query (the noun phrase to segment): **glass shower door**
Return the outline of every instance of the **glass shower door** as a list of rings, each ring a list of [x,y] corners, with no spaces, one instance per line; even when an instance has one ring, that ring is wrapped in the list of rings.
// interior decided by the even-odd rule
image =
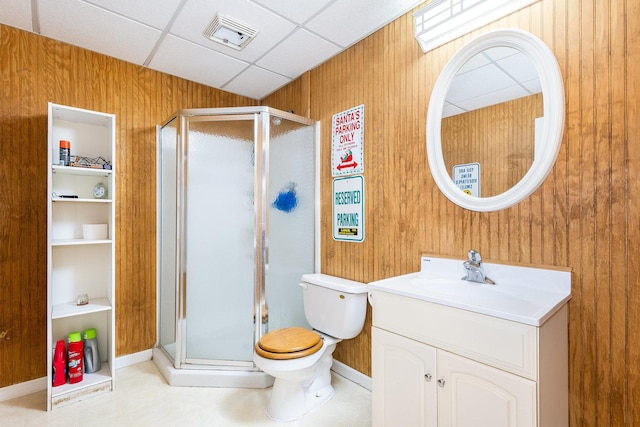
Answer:
[[[316,208],[315,127],[284,118],[272,116],[269,122],[268,156],[267,171],[268,181],[266,201],[268,230],[267,236],[268,256],[268,267],[265,274],[266,299],[268,306],[268,323],[266,328],[270,331],[290,326],[309,327],[305,317],[302,296],[302,289],[299,285],[302,274],[316,272],[315,234]]]
[[[183,313],[181,321],[185,347],[184,363],[238,366],[252,366],[254,335],[254,290],[255,286],[254,225],[254,164],[255,114],[226,116],[195,116],[186,118],[185,140],[183,223],[184,242],[182,287]]]

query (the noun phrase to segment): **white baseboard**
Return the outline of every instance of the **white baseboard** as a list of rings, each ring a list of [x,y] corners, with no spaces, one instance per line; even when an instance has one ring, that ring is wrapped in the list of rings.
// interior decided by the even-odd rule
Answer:
[[[332,366],[332,371],[361,386],[370,391],[371,391],[372,387],[372,383],[370,377],[356,370],[341,362],[334,360]]]
[[[152,349],[148,349],[135,353],[118,357],[116,357],[115,362],[115,370],[122,368],[144,362],[152,360]]]
[[[0,388],[0,402],[9,400],[44,390],[46,390],[47,386],[47,377],[40,378],[24,382],[5,387]]]

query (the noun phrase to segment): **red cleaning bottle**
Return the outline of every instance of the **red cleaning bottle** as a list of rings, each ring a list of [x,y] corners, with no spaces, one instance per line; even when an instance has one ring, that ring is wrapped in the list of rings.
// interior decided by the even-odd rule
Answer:
[[[80,382],[83,378],[83,344],[80,332],[73,332],[68,335],[68,377],[71,384]]]
[[[66,344],[64,340],[57,340],[53,360],[53,370],[52,383],[53,387],[62,385],[66,383],[67,357]]]

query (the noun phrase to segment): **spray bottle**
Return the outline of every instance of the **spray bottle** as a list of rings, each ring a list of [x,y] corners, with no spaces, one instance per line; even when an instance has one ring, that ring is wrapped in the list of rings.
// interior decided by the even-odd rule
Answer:
[[[64,340],[57,340],[53,360],[53,367],[52,384],[54,387],[62,385],[66,383],[67,378],[67,363],[66,344]]]

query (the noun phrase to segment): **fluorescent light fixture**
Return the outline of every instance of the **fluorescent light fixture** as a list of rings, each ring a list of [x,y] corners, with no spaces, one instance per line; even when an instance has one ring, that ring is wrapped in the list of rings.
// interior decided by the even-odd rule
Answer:
[[[423,8],[414,13],[414,24],[415,36],[423,51],[427,52],[474,30],[512,13],[539,0],[433,0]]]
[[[203,33],[206,38],[237,50],[241,50],[257,35],[258,31],[249,27],[245,24],[233,19],[217,14],[216,14]]]

